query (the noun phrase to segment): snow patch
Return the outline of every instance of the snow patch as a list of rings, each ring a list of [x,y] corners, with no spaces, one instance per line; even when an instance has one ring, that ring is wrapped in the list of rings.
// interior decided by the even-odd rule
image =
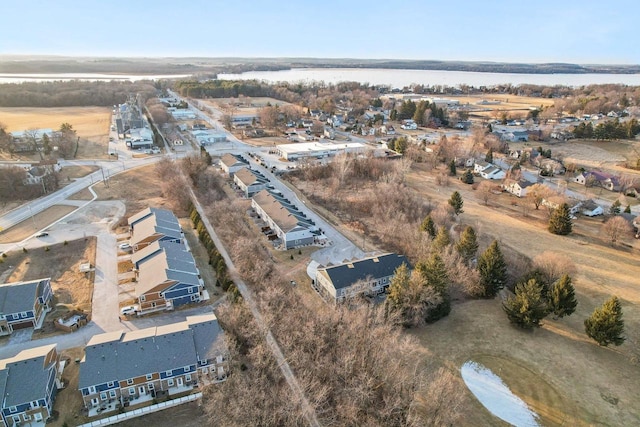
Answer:
[[[499,377],[490,370],[479,363],[472,361],[466,361],[461,368],[461,374],[464,381],[468,388],[481,403],[488,410],[494,415],[511,424],[518,427],[536,427],[540,426],[537,414],[529,408],[525,402],[515,395],[510,390]]]

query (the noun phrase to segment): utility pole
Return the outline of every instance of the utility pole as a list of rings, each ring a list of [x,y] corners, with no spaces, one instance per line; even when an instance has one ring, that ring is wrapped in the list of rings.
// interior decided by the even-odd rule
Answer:
[[[105,185],[105,187],[109,188],[108,187],[108,182],[106,177],[105,176],[105,175],[103,167],[101,167],[101,169],[103,181]]]
[[[36,223],[35,222],[34,215],[31,208],[31,207],[30,203],[28,206],[34,228],[35,229],[37,229]]]

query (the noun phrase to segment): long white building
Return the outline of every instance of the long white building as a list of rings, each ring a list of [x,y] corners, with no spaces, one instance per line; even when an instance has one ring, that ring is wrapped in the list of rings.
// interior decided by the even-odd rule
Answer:
[[[284,144],[276,146],[279,155],[286,160],[295,160],[300,158],[313,157],[321,158],[325,157],[334,156],[341,153],[361,153],[365,152],[367,148],[364,144],[355,142],[335,143],[311,142],[306,143]]]

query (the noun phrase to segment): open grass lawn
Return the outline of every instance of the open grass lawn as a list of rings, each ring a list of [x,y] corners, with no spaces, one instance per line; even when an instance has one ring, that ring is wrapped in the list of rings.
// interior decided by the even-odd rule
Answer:
[[[78,207],[66,205],[55,205],[35,215],[31,218],[28,218],[21,222],[5,230],[0,230],[0,243],[6,243],[19,242],[45,227],[73,211]]]
[[[451,316],[412,333],[417,335],[427,349],[457,372],[465,361],[474,360],[484,363],[503,379],[509,387],[539,412],[545,425],[587,425],[591,424],[636,425],[640,424],[640,406],[637,402],[637,386],[640,382],[640,291],[638,287],[640,244],[632,238],[626,240],[632,248],[617,249],[607,245],[601,237],[593,234],[598,228],[597,221],[579,219],[575,221],[574,232],[568,236],[551,235],[546,229],[546,215],[539,210],[524,218],[518,207],[510,205],[515,198],[503,194],[491,200],[488,207],[480,202],[470,186],[453,181],[450,187],[438,187],[428,173],[420,172],[409,175],[408,184],[436,202],[446,200],[454,190],[459,190],[465,203],[459,222],[472,225],[481,236],[481,251],[493,238],[499,241],[504,252],[516,251],[531,258],[547,250],[569,255],[577,267],[574,283],[579,304],[576,313],[563,320],[545,319],[543,327],[533,332],[526,332],[511,326],[501,308],[499,299],[487,301],[480,300],[454,304]],[[610,295],[616,295],[621,299],[626,323],[627,342],[619,348],[601,348],[584,334],[583,320]],[[465,421],[476,425],[495,424],[485,413],[485,422],[469,419]]]
[[[43,128],[58,129],[62,123],[70,123],[76,131],[81,140],[76,158],[107,158],[108,137],[111,115],[111,110],[107,107],[63,107],[47,108],[21,107],[11,108],[0,108],[0,121],[6,125],[8,131],[18,131],[33,128]],[[39,158],[37,154],[32,158]]]

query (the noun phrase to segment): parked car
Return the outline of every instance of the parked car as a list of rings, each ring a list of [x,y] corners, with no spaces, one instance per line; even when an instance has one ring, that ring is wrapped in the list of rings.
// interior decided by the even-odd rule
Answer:
[[[120,311],[121,315],[128,316],[137,314],[140,308],[136,305],[132,305],[128,306],[122,307]]]
[[[34,237],[38,238],[47,237],[49,234],[46,232],[42,232],[35,235],[37,236]]]
[[[127,250],[131,249],[131,246],[129,242],[126,242],[119,245],[118,244],[118,248],[122,250]]]

